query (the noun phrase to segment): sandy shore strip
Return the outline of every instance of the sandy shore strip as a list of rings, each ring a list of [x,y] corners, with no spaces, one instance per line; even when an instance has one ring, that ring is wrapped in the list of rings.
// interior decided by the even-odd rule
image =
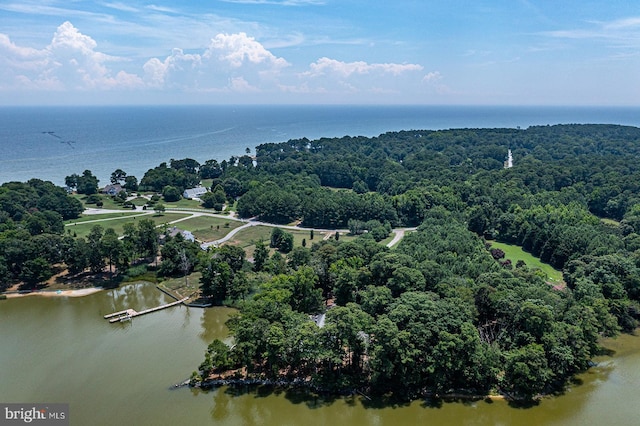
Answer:
[[[92,287],[80,289],[70,290],[55,290],[37,291],[26,293],[5,293],[7,299],[31,296],[56,297],[81,297],[93,294],[99,292],[103,290],[102,288]]]

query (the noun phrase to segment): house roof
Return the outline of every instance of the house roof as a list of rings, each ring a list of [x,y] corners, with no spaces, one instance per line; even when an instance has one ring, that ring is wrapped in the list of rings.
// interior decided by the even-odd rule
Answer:
[[[114,193],[116,194],[122,191],[123,189],[121,185],[119,184],[111,184],[107,185],[103,188],[102,193],[108,194],[109,193]]]
[[[184,191],[183,196],[186,198],[191,198],[198,197],[206,193],[207,189],[204,187],[200,186],[200,187],[191,188]]]
[[[186,240],[194,242],[195,241],[195,237],[190,231],[182,230],[174,226],[170,229],[168,233],[171,237],[175,237],[178,234],[182,234],[182,235],[185,239]]]

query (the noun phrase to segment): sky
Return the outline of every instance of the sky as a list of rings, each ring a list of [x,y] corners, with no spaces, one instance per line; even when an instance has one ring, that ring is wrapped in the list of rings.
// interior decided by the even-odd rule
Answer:
[[[91,1],[75,0],[0,0],[0,105],[97,104],[354,104],[640,106],[640,1],[636,0],[261,0],[121,0]]]

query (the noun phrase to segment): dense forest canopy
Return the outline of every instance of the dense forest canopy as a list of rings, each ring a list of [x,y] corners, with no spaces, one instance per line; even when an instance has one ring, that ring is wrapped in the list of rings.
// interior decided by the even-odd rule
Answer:
[[[161,276],[182,276],[198,270],[203,297],[216,304],[235,304],[240,313],[229,321],[234,344],[213,341],[193,382],[221,375],[309,382],[322,389],[336,391],[353,390],[410,397],[430,393],[466,392],[476,394],[498,391],[523,399],[562,388],[572,375],[587,368],[598,349],[598,338],[636,329],[640,313],[640,128],[609,125],[562,125],[512,129],[472,129],[392,132],[373,138],[349,137],[261,144],[255,154],[200,164],[192,159],[172,160],[148,171],[140,181],[119,169],[112,175],[112,184],[124,184],[124,190],[154,191],[151,201],[180,199],[182,192],[207,178],[213,184],[202,198],[203,207],[218,209],[237,201],[237,215],[281,224],[298,223],[303,227],[348,230],[354,238],[344,241],[338,231],[332,239],[314,238],[313,228],[299,246],[291,233],[275,228],[269,242],[255,241],[251,259],[241,248],[228,245],[204,251],[180,235],[165,238],[161,248],[154,222],[146,218],[125,226],[123,236],[97,225],[86,238],[64,233],[63,220],[78,217],[82,204],[48,182],[8,183],[0,186],[0,286],[21,282],[32,286],[52,276],[52,265],[74,272],[124,271],[138,259],[162,257],[156,273]],[[504,261],[499,250],[487,250],[491,240],[516,245],[563,271],[564,283],[549,283],[544,273],[525,264]],[[70,175],[69,184],[90,197],[97,191],[95,178],[88,169],[81,175]],[[417,227],[391,250],[381,243],[393,228]],[[512,151],[513,167],[504,167],[508,152]],[[124,204],[126,192],[113,197]]]
[[[235,341],[232,348],[219,341],[212,342],[200,367],[202,376],[244,371],[251,377],[286,379],[307,378],[322,389],[360,389],[366,392],[410,396],[432,393],[501,391],[523,399],[562,388],[570,376],[585,369],[598,350],[598,338],[635,329],[639,316],[640,266],[640,200],[638,195],[640,128],[605,125],[566,125],[510,129],[477,129],[393,132],[375,138],[349,137],[264,144],[257,147],[255,162],[227,168],[213,184],[233,178],[240,182],[238,214],[283,223],[298,221],[308,227],[339,228],[372,221],[394,227],[419,226],[392,251],[375,243],[367,232],[354,242],[318,241],[309,248],[295,248],[283,267],[281,260],[270,260],[263,281],[229,324]],[[495,260],[484,241],[494,239],[518,245],[564,272],[566,286],[551,285],[540,271]],[[323,323],[311,321],[308,316],[325,314]],[[513,157],[513,167],[504,167],[509,149]],[[318,304],[318,292],[334,305]]]

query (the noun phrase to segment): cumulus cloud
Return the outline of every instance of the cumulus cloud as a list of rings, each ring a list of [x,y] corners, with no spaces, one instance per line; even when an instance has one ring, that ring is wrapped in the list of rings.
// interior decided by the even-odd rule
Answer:
[[[105,64],[119,59],[95,50],[98,44],[90,37],[83,34],[69,22],[64,22],[57,29],[49,45],[40,50],[16,45],[5,34],[0,34],[0,54],[5,84],[10,88],[19,87],[33,89],[53,89],[57,90],[72,89],[105,89],[141,87],[143,83],[141,79],[135,75],[122,71],[112,72]]]
[[[284,58],[276,55],[259,41],[243,32],[216,34],[205,47],[198,50],[175,48],[165,57],[155,57],[136,63],[103,52],[92,37],[81,32],[68,21],[58,27],[49,44],[41,49],[19,46],[6,35],[0,33],[0,90],[48,90],[92,92],[96,91],[134,89],[173,93],[180,91],[187,93],[235,93],[239,96],[262,93],[289,95],[303,97],[307,95],[322,95],[324,99],[367,93],[372,96],[415,92],[422,87],[432,92],[443,88],[440,73],[436,71],[424,73],[421,65],[409,63],[370,63],[363,61],[349,62],[323,57],[308,65],[300,64],[296,67]],[[107,3],[108,7],[126,9],[126,5],[117,1]]]
[[[276,57],[252,37],[248,37],[245,33],[238,33],[236,34],[219,34],[211,40],[210,44],[203,57],[209,59],[215,59],[228,63],[233,67],[237,68],[247,63],[258,64],[263,64],[277,68],[282,68],[289,65],[285,59]]]
[[[145,80],[149,86],[158,88],[167,87],[188,87],[189,83],[197,79],[198,70],[202,63],[202,59],[200,55],[196,54],[185,54],[182,49],[174,48],[170,56],[168,56],[163,62],[156,58],[152,58],[144,64],[143,69],[145,73]]]
[[[219,34],[212,38],[208,46],[202,54],[186,54],[180,49],[174,49],[171,55],[162,61],[156,58],[150,59],[144,66],[145,80],[151,87],[162,87],[209,90],[216,89],[221,89],[240,92],[254,92],[263,87],[269,86],[280,71],[290,65],[285,59],[275,56],[259,42],[243,33],[234,34]]]

